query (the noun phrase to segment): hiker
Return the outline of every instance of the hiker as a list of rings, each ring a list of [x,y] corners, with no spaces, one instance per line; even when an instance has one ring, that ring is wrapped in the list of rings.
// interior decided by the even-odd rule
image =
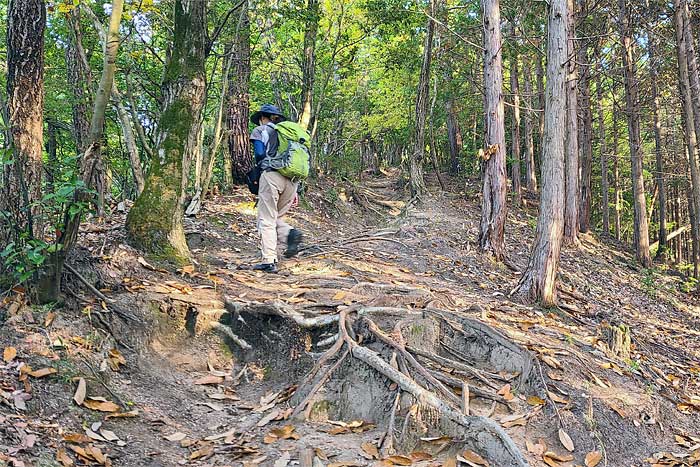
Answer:
[[[262,262],[251,269],[276,274],[278,257],[277,247],[286,248],[283,255],[287,258],[294,257],[299,251],[299,247],[303,236],[300,230],[293,228],[284,221],[283,217],[298,201],[297,196],[298,182],[284,176],[272,167],[272,162],[278,153],[280,142],[276,125],[287,120],[276,106],[269,104],[264,104],[259,111],[252,114],[251,120],[256,126],[252,133],[250,138],[253,144],[256,164],[260,171],[260,177],[258,187],[258,229],[261,239]]]

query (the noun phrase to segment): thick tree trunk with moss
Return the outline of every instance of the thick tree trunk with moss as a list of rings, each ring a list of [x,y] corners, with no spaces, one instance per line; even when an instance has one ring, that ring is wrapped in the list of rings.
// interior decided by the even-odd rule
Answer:
[[[44,32],[46,24],[46,13],[44,0],[11,0],[8,6],[7,27],[7,69],[8,119],[13,151],[12,162],[4,166],[4,181],[0,195],[0,211],[5,211],[8,217],[0,219],[4,237],[9,241],[21,241],[26,234],[31,238],[42,238],[43,228],[39,208],[35,203],[41,199],[42,188],[43,116],[44,88]]]
[[[504,112],[503,88],[502,47],[500,24],[500,10],[498,0],[484,0],[482,4],[483,12],[484,60],[484,82],[485,94],[484,98],[485,128],[485,149],[483,153],[484,165],[482,204],[479,239],[480,250],[491,253],[497,260],[503,260],[505,256],[505,245],[504,234],[506,215],[506,193],[507,189],[506,170]]]
[[[177,262],[189,260],[189,252],[182,223],[184,198],[190,164],[196,148],[201,122],[201,113],[204,102],[205,83],[206,35],[206,17],[207,3],[200,0],[176,0],[175,5],[175,24],[172,54],[166,65],[164,80],[164,104],[158,127],[159,131],[155,152],[143,192],[136,201],[127,218],[127,229],[129,240],[146,253]]]

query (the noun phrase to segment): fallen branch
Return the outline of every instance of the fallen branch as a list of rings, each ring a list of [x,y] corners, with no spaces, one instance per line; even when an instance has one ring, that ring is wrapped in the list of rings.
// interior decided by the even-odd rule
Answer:
[[[133,321],[133,322],[140,321],[136,317],[127,312],[120,309],[116,306],[114,300],[107,297],[101,292],[97,289],[85,278],[71,266],[68,263],[64,264],[64,268],[74,275],[81,282],[98,298],[108,304],[113,306],[111,307],[115,314],[126,320]]]

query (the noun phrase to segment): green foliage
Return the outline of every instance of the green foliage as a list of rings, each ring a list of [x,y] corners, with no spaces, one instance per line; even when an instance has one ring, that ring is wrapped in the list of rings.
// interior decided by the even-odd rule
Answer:
[[[647,268],[643,270],[643,275],[641,279],[641,287],[644,292],[650,297],[655,298],[658,296],[659,288],[657,273],[654,268]]]

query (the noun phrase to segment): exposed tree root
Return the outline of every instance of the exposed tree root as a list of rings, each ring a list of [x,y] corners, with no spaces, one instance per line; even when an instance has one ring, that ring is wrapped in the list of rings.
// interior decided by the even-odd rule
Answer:
[[[386,411],[391,411],[386,436],[380,444],[385,452],[393,451],[396,442],[404,443],[411,417],[420,411],[430,410],[433,429],[449,426],[452,435],[462,444],[479,453],[497,466],[526,466],[527,462],[516,446],[502,428],[489,418],[465,415],[464,400],[455,394],[450,387],[463,393],[467,387],[472,397],[498,402],[494,389],[498,387],[484,372],[465,362],[459,362],[430,351],[430,345],[441,346],[459,339],[455,330],[459,330],[464,341],[460,348],[466,353],[471,346],[476,349],[472,356],[484,361],[503,359],[507,353],[519,354],[517,361],[504,366],[524,368],[520,381],[527,381],[531,367],[529,354],[487,326],[456,314],[438,310],[412,310],[396,308],[341,307],[338,314],[310,315],[282,303],[246,304],[227,301],[225,308],[236,315],[226,323],[230,326],[248,326],[253,318],[284,320],[298,331],[287,332],[280,328],[280,321],[269,322],[271,332],[293,335],[300,331],[306,340],[317,338],[330,342],[328,335],[337,337],[330,348],[312,360],[293,400],[297,404],[292,415],[309,418],[315,407],[325,397],[332,397],[334,382],[352,380],[356,390],[361,390],[362,378],[375,379],[374,388],[384,392],[384,396],[369,396],[368,403],[382,405]],[[396,438],[396,419],[406,406],[412,407],[403,418],[403,433]],[[346,373],[358,365],[365,366],[361,377]],[[379,326],[379,321],[392,326],[394,330],[388,333]],[[428,368],[418,361],[417,356],[430,363],[434,368]],[[470,382],[459,379],[454,375],[466,375]],[[306,343],[307,354],[314,345]],[[488,352],[487,345],[495,346]],[[363,403],[352,399],[352,404]],[[405,339],[403,329],[408,332]],[[260,352],[271,350],[267,347]]]

